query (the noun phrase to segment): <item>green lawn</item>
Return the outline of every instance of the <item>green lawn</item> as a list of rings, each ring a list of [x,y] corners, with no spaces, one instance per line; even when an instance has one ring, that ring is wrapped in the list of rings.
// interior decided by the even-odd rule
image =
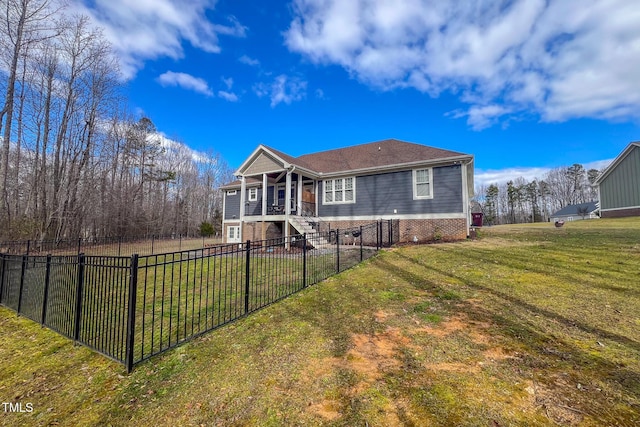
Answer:
[[[545,224],[483,228],[477,241],[395,248],[265,309],[144,362],[126,376],[123,367],[0,307],[0,402],[32,403],[33,413],[0,413],[0,425],[205,425],[238,426],[324,425],[339,426],[461,425],[480,426],[537,425],[633,426],[640,424],[640,218],[567,223],[561,229]]]

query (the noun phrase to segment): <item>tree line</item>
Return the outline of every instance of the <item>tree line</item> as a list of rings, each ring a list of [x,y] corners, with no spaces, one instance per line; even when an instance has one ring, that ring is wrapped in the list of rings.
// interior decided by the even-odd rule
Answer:
[[[594,183],[600,173],[597,169],[586,170],[582,164],[573,164],[572,166],[552,169],[544,175],[542,179],[536,178],[530,181],[520,177],[502,184],[495,184],[483,185],[476,189],[475,208],[484,214],[483,223],[489,225],[512,223],[541,222],[549,221],[553,213],[569,205],[579,204],[598,200],[597,190]]]
[[[53,0],[2,0],[0,8],[0,131],[0,239],[36,238],[43,239],[131,235],[188,234],[196,233],[202,223],[220,224],[221,199],[218,188],[232,177],[231,170],[217,153],[195,153],[183,144],[164,138],[148,117],[136,117],[127,110],[119,64],[110,44],[86,16],[69,15]]]

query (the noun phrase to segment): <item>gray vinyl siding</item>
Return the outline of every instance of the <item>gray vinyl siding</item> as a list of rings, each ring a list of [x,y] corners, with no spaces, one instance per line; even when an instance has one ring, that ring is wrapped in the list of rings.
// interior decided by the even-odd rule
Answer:
[[[601,209],[609,209],[640,206],[640,148],[635,147],[611,172],[600,184],[600,195],[601,199],[600,204]]]
[[[254,215],[262,215],[262,187],[258,187],[258,196],[257,201],[253,202],[249,202],[245,214],[249,216]],[[267,209],[274,204],[274,186],[267,186]],[[247,199],[248,201],[248,194]]]
[[[240,189],[238,189],[236,195],[230,197],[225,191],[225,213],[224,220],[234,219],[235,214],[235,219],[239,219],[240,213]],[[248,189],[244,199],[249,203],[246,206],[245,215],[251,216],[252,215],[262,215],[262,188],[258,187],[257,201],[248,201],[249,198]],[[274,196],[274,187],[269,185],[267,192],[267,206],[271,206],[273,204]]]
[[[462,176],[460,165],[433,168],[433,199],[413,200],[413,181],[412,170],[356,177],[356,203],[327,205],[323,204],[324,185],[323,181],[319,186],[319,216],[333,217],[338,216],[362,216],[366,215],[383,216],[393,215],[395,208],[397,215],[422,214],[463,213]]]
[[[274,204],[274,186],[268,186],[267,189],[267,208],[268,208]]]
[[[254,215],[262,215],[262,188],[257,188],[257,201],[249,201],[249,193],[248,188],[244,199],[249,203],[246,206],[245,215],[249,216]]]
[[[240,190],[238,189],[235,195],[229,195],[226,190],[224,194],[225,200],[225,206],[224,219],[226,220],[235,219],[239,219],[240,215]]]

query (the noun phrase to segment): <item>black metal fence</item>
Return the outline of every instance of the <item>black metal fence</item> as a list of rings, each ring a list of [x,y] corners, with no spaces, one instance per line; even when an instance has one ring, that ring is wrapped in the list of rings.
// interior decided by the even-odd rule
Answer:
[[[380,221],[374,224],[343,230],[332,230],[321,233],[292,236],[288,239],[273,239],[144,256],[134,255],[130,257],[77,255],[71,256],[0,255],[0,303],[33,320],[40,323],[125,365],[128,372],[136,364],[206,332],[228,323],[277,301],[349,268],[370,257],[380,248],[396,243],[394,221]]]
[[[72,238],[52,240],[40,240],[36,239],[28,240],[0,241],[0,253],[23,255],[44,255],[48,254],[63,255],[78,255],[82,253],[86,255],[130,256],[136,253],[150,254],[198,248],[211,244],[219,243],[220,238],[214,237],[191,236],[176,234],[162,236],[156,235],[134,236],[101,237]]]

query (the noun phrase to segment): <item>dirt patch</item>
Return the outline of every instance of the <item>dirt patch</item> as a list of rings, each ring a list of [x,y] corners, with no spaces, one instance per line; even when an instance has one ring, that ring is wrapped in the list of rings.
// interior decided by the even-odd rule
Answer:
[[[385,332],[372,335],[357,334],[352,337],[354,347],[347,353],[346,358],[347,366],[363,376],[366,382],[372,381],[378,379],[382,373],[389,370],[400,366],[400,362],[396,357],[397,353],[396,350],[398,346],[407,345],[410,341],[408,338],[403,336],[399,329],[395,328],[388,328]]]
[[[440,337],[445,337],[455,332],[464,330],[468,329],[468,321],[464,315],[457,315],[446,321],[440,323],[436,325],[422,328],[419,328],[418,331],[424,332],[431,336]]]
[[[326,420],[331,421],[335,420],[341,416],[341,414],[339,411],[339,403],[335,401],[329,400],[322,401],[323,402],[309,406],[309,410],[313,413],[321,417]]]
[[[355,372],[358,376],[359,381],[348,390],[348,395],[355,396],[365,393],[373,383],[381,378],[384,373],[400,367],[401,363],[397,356],[397,348],[410,343],[409,339],[403,335],[399,329],[390,327],[384,332],[371,335],[361,334],[353,334],[352,339],[353,347],[341,358],[333,357],[313,360],[307,370],[305,381],[313,382],[320,378],[328,376],[341,369]],[[309,411],[329,421],[333,421],[341,416],[339,402],[331,400],[325,400],[319,403],[310,405]],[[386,412],[386,426],[401,426],[397,411],[390,406]],[[375,316],[383,322],[387,315],[383,312],[378,312]]]
[[[483,352],[483,356],[487,359],[491,361],[498,361],[515,358],[506,352],[503,348],[499,347],[493,347]]]
[[[481,370],[480,366],[476,366],[463,363],[438,363],[427,365],[427,368],[434,371],[456,372],[465,373],[479,373]]]
[[[387,319],[389,316],[389,314],[381,310],[380,310],[375,313],[374,314],[375,320],[380,323],[384,323]]]

